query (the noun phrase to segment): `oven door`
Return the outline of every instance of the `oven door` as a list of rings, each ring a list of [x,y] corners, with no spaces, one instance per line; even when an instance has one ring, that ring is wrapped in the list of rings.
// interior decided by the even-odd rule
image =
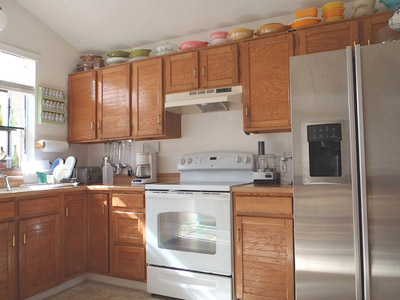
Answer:
[[[175,192],[160,192],[146,191],[146,247],[147,261],[148,265],[162,266],[231,276],[232,273],[231,262],[231,197],[229,193]]]

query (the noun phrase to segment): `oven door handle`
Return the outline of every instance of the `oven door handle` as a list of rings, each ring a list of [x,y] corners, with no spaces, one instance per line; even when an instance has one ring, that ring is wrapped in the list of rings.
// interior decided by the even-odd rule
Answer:
[[[151,191],[147,191],[145,192],[146,198],[149,197],[158,197],[156,198],[163,197],[177,197],[175,196],[183,197],[192,196],[209,197],[213,197],[230,198],[230,192],[188,192],[176,191],[170,190],[172,191],[165,192]]]

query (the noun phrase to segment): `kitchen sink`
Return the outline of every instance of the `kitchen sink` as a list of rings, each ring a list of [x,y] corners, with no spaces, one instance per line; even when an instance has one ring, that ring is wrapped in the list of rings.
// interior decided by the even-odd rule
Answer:
[[[69,187],[78,186],[78,183],[61,183],[57,184],[22,184],[21,186],[17,187],[12,187],[11,191],[9,191],[5,188],[0,189],[0,194],[9,193],[14,193],[32,191],[48,190],[58,188]]]

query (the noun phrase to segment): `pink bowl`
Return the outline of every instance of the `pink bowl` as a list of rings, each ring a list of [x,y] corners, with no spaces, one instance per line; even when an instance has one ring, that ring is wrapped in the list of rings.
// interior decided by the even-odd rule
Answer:
[[[213,32],[210,37],[211,37],[211,40],[220,39],[227,39],[227,36],[228,32],[222,31],[215,31],[217,32]]]
[[[191,50],[204,47],[207,47],[209,43],[208,42],[200,41],[185,41],[187,42],[183,42],[180,46],[179,49],[184,51],[185,50]]]

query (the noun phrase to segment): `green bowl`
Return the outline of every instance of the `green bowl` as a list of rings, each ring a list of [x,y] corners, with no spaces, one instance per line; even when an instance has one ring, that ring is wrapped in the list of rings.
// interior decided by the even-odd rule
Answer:
[[[152,50],[150,49],[134,49],[136,50],[131,51],[129,57],[132,58],[140,56],[149,56],[149,55]]]
[[[125,51],[113,51],[107,54],[107,56],[111,58],[112,57],[121,57],[128,58],[130,54],[129,52]]]

